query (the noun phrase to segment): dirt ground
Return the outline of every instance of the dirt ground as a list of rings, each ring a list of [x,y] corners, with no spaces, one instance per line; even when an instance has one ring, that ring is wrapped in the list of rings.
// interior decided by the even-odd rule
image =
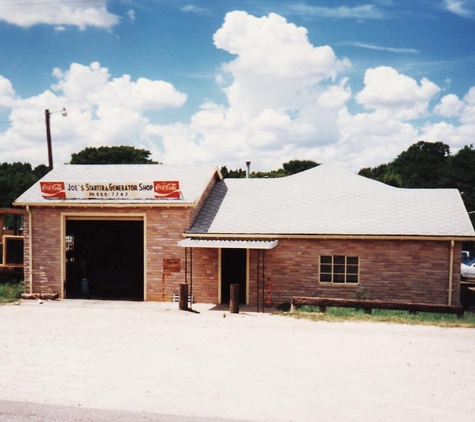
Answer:
[[[131,302],[65,300],[47,302],[25,301],[18,305],[0,305],[0,400],[202,417],[224,418],[249,421],[312,421],[319,420],[342,421],[466,421],[475,419],[475,330],[375,323],[338,323],[314,322],[249,311],[236,314],[213,309],[213,305],[195,304],[197,313],[178,311],[178,304]]]

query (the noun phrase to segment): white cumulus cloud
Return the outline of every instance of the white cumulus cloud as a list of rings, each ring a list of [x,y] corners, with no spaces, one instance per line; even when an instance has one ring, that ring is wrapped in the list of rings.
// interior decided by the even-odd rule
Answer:
[[[363,167],[378,165],[392,160],[400,153],[429,132],[434,125],[420,126],[420,121],[433,114],[430,105],[441,89],[425,77],[418,81],[390,67],[384,66],[366,70],[363,89],[353,96],[351,82],[344,72],[352,65],[347,59],[337,57],[330,46],[314,46],[308,39],[306,29],[293,24],[277,14],[256,17],[244,12],[231,12],[226,15],[223,25],[214,35],[214,45],[233,56],[222,68],[217,80],[226,96],[227,104],[206,103],[192,116],[190,123],[148,127],[146,136],[165,162],[216,163],[232,168],[242,168],[246,160],[250,159],[264,170],[276,169],[289,159],[309,159],[319,162],[334,163],[355,171]],[[471,93],[466,99],[459,118],[471,119],[469,103],[472,99]],[[364,111],[350,113],[348,105],[353,98],[361,105]],[[442,113],[447,99],[437,107],[437,112]],[[458,132],[466,130],[468,124],[462,124]]]
[[[151,151],[154,159],[169,164],[209,164],[244,169],[246,160],[252,160],[254,170],[272,170],[293,159],[305,159],[338,165],[353,171],[391,161],[400,153],[418,140],[442,141],[449,144],[453,151],[472,142],[475,131],[475,86],[460,98],[448,92],[439,99],[441,89],[427,78],[415,79],[387,65],[367,70],[364,77],[364,87],[358,92],[353,92],[352,85],[363,81],[349,78],[351,63],[346,58],[337,56],[330,46],[310,43],[306,28],[297,26],[276,14],[258,17],[239,11],[228,13],[213,39],[216,47],[229,54],[229,58],[218,70],[216,80],[224,95],[223,102],[208,100],[192,113],[188,121],[157,124],[149,119],[164,108],[180,108],[188,97],[168,82],[124,75],[113,76],[109,69],[96,62],[88,65],[72,63],[68,69],[53,69],[54,82],[50,89],[27,99],[18,98],[10,81],[0,76],[0,111],[11,110],[9,116],[12,125],[0,135],[0,155],[5,162],[24,161],[35,165],[47,162],[45,134],[44,109],[52,110],[51,123],[55,163],[68,162],[72,153],[91,146],[131,145]],[[70,114],[64,119],[59,112],[64,105]]]
[[[440,102],[435,106],[434,111],[439,115],[445,117],[454,117],[459,116],[464,107],[464,103],[454,94],[448,94],[441,98]]]
[[[245,160],[252,159],[262,169],[276,169],[289,159],[308,159],[339,164],[354,170],[388,161],[417,140],[419,130],[403,120],[427,114],[429,102],[440,89],[425,78],[419,83],[389,67],[368,70],[365,80],[365,87],[356,97],[369,111],[352,115],[346,106],[352,97],[349,79],[344,74],[351,64],[347,59],[337,57],[330,46],[313,46],[307,36],[307,30],[286,21],[283,17],[273,14],[259,18],[243,12],[227,13],[223,26],[214,35],[214,45],[236,56],[222,66],[222,74],[219,81],[227,97],[227,104],[208,103],[193,115],[190,124],[150,128],[149,136],[161,138],[165,147],[162,153],[166,162],[180,162],[189,158],[179,152],[195,149],[202,152],[193,156],[193,162],[204,160],[225,165],[229,168],[242,167]]]
[[[17,102],[17,97],[14,89],[10,81],[6,78],[0,75],[0,112],[4,109],[7,110],[13,107]]]
[[[27,28],[35,25],[42,24],[53,25],[61,28],[65,25],[75,26],[83,30],[88,27],[94,27],[107,29],[112,27],[119,22],[119,17],[111,13],[107,9],[107,0],[91,2],[72,2],[64,0],[60,0],[52,2],[46,2],[43,0],[30,0],[26,2],[14,0],[4,0],[0,8],[0,20],[8,23],[14,25]]]
[[[365,74],[364,81],[365,87],[356,96],[357,101],[367,109],[385,109],[390,110],[396,114],[400,119],[416,119],[424,115],[427,111],[430,100],[441,90],[438,86],[424,77],[419,83],[412,78],[397,72],[394,68],[386,66],[382,66],[377,68],[367,70]]]
[[[230,106],[250,116],[256,115],[264,108],[289,109],[298,109],[307,101],[316,85],[325,80],[334,80],[339,73],[349,65],[349,61],[345,59],[339,60],[330,46],[315,47],[309,42],[306,29],[287,22],[285,18],[272,13],[259,19],[244,12],[232,12],[227,14],[223,25],[214,35],[215,46],[237,57],[223,66],[225,77],[231,78],[232,82],[225,87]]]
[[[143,78],[133,81],[128,74],[113,79],[108,70],[96,62],[88,66],[73,63],[68,70],[54,69],[53,76],[58,80],[50,89],[36,96],[25,99],[18,99],[10,114],[11,126],[0,137],[0,153],[3,162],[26,161],[35,165],[46,162],[44,109],[51,111],[51,126],[55,163],[69,162],[72,153],[77,152],[88,146],[135,145],[139,147],[148,146],[143,135],[149,122],[143,113],[146,111],[180,107],[186,102],[186,95],[178,91],[168,82]],[[0,76],[0,102],[2,89],[12,97],[14,91]],[[59,112],[65,106],[69,115],[64,119]]]
[[[73,102],[82,107],[100,106],[104,104],[110,104],[127,109],[142,110],[160,109],[167,107],[175,108],[180,107],[185,103],[187,96],[183,93],[176,91],[171,83],[163,81],[154,81],[144,78],[139,78],[135,83],[128,74],[117,78],[111,78],[108,69],[103,67],[99,63],[95,62],[88,66],[77,64],[72,64],[69,70],[65,71],[56,68],[53,73],[60,81],[53,86],[54,90],[60,91],[66,95],[69,101]]]
[[[350,94],[344,80],[340,80],[338,75],[351,65],[346,58],[338,59],[330,46],[314,46],[309,42],[306,29],[287,22],[285,18],[272,13],[259,18],[243,12],[231,12],[226,15],[223,25],[213,37],[216,47],[226,51],[235,57],[222,66],[219,80],[228,104],[205,103],[192,117],[188,126],[176,125],[149,127],[148,136],[160,138],[164,146],[162,153],[165,162],[203,161],[237,167],[251,158],[261,163],[262,168],[277,168],[281,166],[283,157],[290,157],[300,149],[302,154],[311,151],[311,159],[318,159],[315,143],[328,143],[335,134],[335,118]],[[186,155],[184,151],[194,151],[193,156]]]

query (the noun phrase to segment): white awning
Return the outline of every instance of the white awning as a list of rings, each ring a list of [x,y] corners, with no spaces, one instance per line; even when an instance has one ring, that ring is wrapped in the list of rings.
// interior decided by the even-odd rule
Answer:
[[[223,248],[246,249],[272,249],[279,244],[278,240],[267,241],[245,240],[219,240],[197,239],[184,239],[180,241],[179,240],[178,245],[182,247],[201,248]]]

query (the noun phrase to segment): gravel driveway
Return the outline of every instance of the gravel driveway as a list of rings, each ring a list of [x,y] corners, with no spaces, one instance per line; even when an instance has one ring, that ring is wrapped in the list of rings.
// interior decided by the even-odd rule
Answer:
[[[177,304],[167,303],[65,300],[48,302],[24,301],[19,305],[0,306],[0,400],[89,408],[254,421],[311,421],[320,420],[343,421],[466,421],[475,419],[475,330],[376,323],[340,323],[314,322],[252,312],[236,314],[211,309],[213,305],[194,304],[199,313],[178,311]]]

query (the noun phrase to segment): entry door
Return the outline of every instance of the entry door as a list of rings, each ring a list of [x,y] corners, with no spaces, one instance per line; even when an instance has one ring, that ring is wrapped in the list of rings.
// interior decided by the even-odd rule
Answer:
[[[246,277],[247,271],[246,249],[221,249],[221,303],[229,303],[230,299],[230,284],[239,284],[239,299],[241,304],[246,304]]]

